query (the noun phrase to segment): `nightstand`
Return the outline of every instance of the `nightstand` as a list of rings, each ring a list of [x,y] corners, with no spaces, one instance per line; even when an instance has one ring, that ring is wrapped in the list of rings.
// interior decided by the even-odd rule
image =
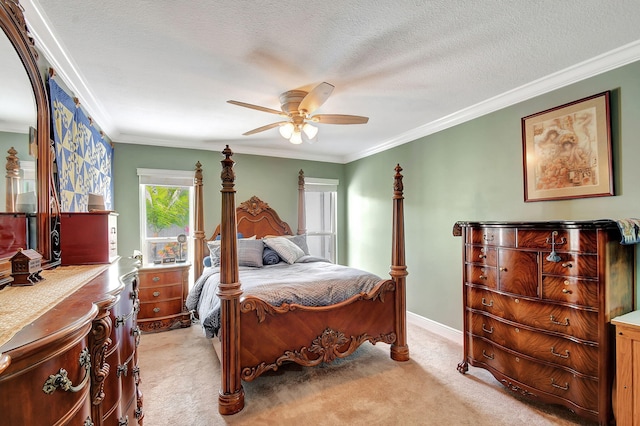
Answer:
[[[634,311],[612,319],[616,332],[616,375],[614,407],[617,426],[630,426],[637,425],[640,420],[640,311]]]
[[[138,314],[138,324],[141,330],[145,332],[163,331],[178,328],[190,327],[191,323],[191,316],[184,303],[188,293],[188,283],[190,263],[172,263],[160,265],[145,265],[139,269],[139,290],[140,310]]]

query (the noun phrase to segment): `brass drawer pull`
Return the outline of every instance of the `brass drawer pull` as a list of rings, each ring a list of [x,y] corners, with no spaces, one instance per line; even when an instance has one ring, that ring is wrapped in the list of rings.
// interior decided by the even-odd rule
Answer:
[[[156,307],[153,309],[154,314],[155,313],[159,313],[160,312],[160,308]]]
[[[116,317],[115,326],[117,329],[120,325],[124,325],[128,319],[129,319],[133,316],[134,312],[137,312],[137,304],[129,314],[122,316],[120,316]]]
[[[157,282],[160,281],[160,277],[156,276],[155,275],[152,279],[153,282]]]
[[[504,272],[508,271],[507,270],[507,268],[505,267],[501,267],[500,266],[499,271]]]
[[[479,278],[479,279],[484,280],[488,279],[486,278],[488,277],[484,275],[480,275]]]
[[[43,393],[50,395],[54,393],[56,389],[60,388],[62,390],[66,392],[71,392],[75,393],[81,391],[85,386],[89,380],[90,376],[91,362],[91,357],[88,348],[84,348],[80,353],[79,362],[81,366],[85,371],[84,377],[78,385],[74,386],[72,382],[68,377],[66,369],[61,368],[57,374],[51,375],[49,377],[45,382],[43,389]]]
[[[565,355],[560,354],[555,352],[555,347],[551,347],[551,353],[555,356],[563,358],[568,359],[570,355],[569,350],[565,350]]]
[[[487,256],[484,254],[480,254],[478,257],[481,259],[485,259]]]
[[[493,300],[492,300],[488,303],[486,303],[486,299],[484,298],[483,297],[481,301],[482,305],[489,307],[492,307],[493,305]]]
[[[486,329],[486,326],[483,322],[482,329],[483,331],[487,333],[492,334],[494,329],[493,326],[492,326],[490,330]]]
[[[486,358],[492,360],[494,359],[494,354],[490,355],[487,354],[483,348],[482,355]]]
[[[564,326],[569,326],[569,319],[567,318],[565,318],[564,324],[556,320],[554,316],[555,315],[550,315],[550,321],[554,324]]]
[[[562,289],[562,293],[567,294],[571,294],[572,292],[571,290],[567,289]]]
[[[551,378],[551,385],[556,388],[567,391],[569,388],[569,383],[567,382],[566,381],[564,386],[563,386],[556,384],[553,378]]]
[[[564,262],[566,263],[562,263],[561,266],[565,268],[570,268],[572,267],[572,263],[568,262]]]
[[[160,296],[160,292],[158,291],[154,291],[153,294],[154,297],[158,297]]]
[[[122,364],[124,365],[118,365],[117,368],[116,376],[119,378],[122,375],[127,376],[128,370],[128,365],[126,364]]]

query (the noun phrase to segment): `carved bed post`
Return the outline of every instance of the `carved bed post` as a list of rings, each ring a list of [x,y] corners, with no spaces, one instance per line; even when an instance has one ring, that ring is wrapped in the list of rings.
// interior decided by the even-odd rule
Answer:
[[[204,228],[203,201],[203,181],[202,166],[199,160],[196,164],[194,180],[195,196],[195,212],[194,235],[194,275],[196,279],[202,275],[203,267],[202,261],[205,255],[206,245]]]
[[[17,156],[17,152],[13,146],[7,152],[9,155],[5,158],[7,159],[6,168],[6,195],[5,212],[16,212],[16,201],[19,190],[20,172],[20,163]]]
[[[390,274],[396,285],[395,312],[395,317],[394,321],[395,325],[396,340],[391,346],[391,358],[397,361],[409,361],[409,349],[407,344],[406,331],[406,276],[408,275],[405,263],[405,245],[403,195],[402,169],[399,164],[395,167],[393,205],[393,224],[392,247],[392,264]]]
[[[221,249],[220,282],[217,294],[221,303],[221,327],[219,333],[222,355],[221,364],[222,369],[221,388],[219,394],[219,412],[224,415],[235,414],[244,408],[244,391],[241,384],[240,367],[240,321],[239,300],[242,293],[239,277],[237,251],[235,194],[234,183],[235,177],[233,169],[234,162],[230,157],[234,154],[228,146],[221,152],[226,158],[221,161],[222,167],[221,177],[222,185],[221,192],[222,196],[221,219]]]
[[[298,224],[297,235],[301,235],[306,233],[306,228],[305,205],[305,179],[303,170],[302,169],[299,171],[298,182]]]

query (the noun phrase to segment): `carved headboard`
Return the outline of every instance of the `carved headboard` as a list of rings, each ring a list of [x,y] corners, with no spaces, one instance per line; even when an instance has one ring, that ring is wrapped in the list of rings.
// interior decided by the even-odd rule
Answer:
[[[236,214],[237,232],[246,237],[256,236],[256,238],[260,238],[271,235],[293,235],[290,227],[286,222],[282,221],[276,211],[271,208],[268,204],[260,199],[256,196],[252,196],[249,200],[242,202],[236,209]],[[220,225],[217,226],[210,240],[214,240],[220,234]]]

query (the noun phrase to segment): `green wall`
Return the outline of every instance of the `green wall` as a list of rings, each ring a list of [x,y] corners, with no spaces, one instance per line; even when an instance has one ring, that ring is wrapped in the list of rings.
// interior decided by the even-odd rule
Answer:
[[[197,160],[202,164],[203,171],[205,211],[205,231],[208,238],[220,221],[220,178],[222,154],[218,151],[211,151],[160,147],[129,144],[116,144],[114,151],[114,168],[115,208],[118,212],[118,245],[120,255],[130,256],[134,249],[139,249],[139,209],[137,168],[149,168],[175,170],[194,170]],[[232,158],[235,162],[236,184],[236,205],[256,195],[278,212],[281,218],[291,226],[293,233],[297,232],[297,221],[298,173],[300,169],[304,170],[306,176],[322,178],[339,179],[339,232],[346,232],[343,228],[346,206],[345,198],[346,186],[344,182],[344,165],[330,163],[238,154],[234,154]],[[338,247],[341,263],[346,263],[346,246],[344,238]]]
[[[400,163],[404,169],[406,249],[409,275],[407,305],[409,311],[456,329],[462,330],[462,241],[451,234],[455,221],[508,220],[584,220],[606,218],[640,217],[640,144],[638,140],[640,127],[640,63],[634,63],[437,133],[372,156],[350,163],[346,167],[348,210],[347,215],[348,259],[350,265],[383,274],[390,260],[391,189],[394,163]],[[616,196],[570,200],[525,203],[523,193],[521,118],[557,106],[608,90],[612,90],[611,111]],[[636,264],[636,277],[640,269]]]
[[[640,154],[640,61],[600,75],[386,151],[345,165],[239,154],[234,155],[238,204],[255,194],[269,203],[294,230],[297,222],[297,172],[302,168],[308,176],[339,179],[339,262],[387,276],[391,259],[391,203],[394,168],[398,162],[403,167],[405,198],[406,258],[409,273],[407,305],[409,311],[456,329],[462,330],[462,241],[451,234],[455,221],[508,220],[586,220],[604,218],[640,217],[640,168],[637,164]],[[571,200],[524,203],[523,196],[521,118],[557,106],[608,90],[612,91],[611,104],[614,174],[616,196]],[[219,177],[221,156],[219,152],[122,144],[116,144],[114,164],[115,206],[119,214],[119,252],[126,256],[139,246],[138,197],[136,167],[193,170],[196,160],[203,164],[205,187],[205,222],[207,235],[211,233],[219,221]],[[636,275],[640,274],[640,265],[636,265]]]

